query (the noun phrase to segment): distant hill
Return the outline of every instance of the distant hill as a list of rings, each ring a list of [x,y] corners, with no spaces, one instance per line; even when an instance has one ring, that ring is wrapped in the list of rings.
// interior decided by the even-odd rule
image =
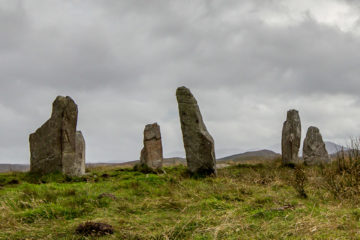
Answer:
[[[330,141],[325,141],[326,148],[329,154],[331,155],[336,153],[342,149],[343,147],[345,151],[346,150],[349,149],[345,147]],[[281,153],[281,145],[282,144],[278,143],[270,146],[267,148],[275,152]],[[301,147],[299,151],[299,155],[302,156],[302,144],[304,143],[301,143]]]
[[[258,161],[271,160],[275,158],[280,157],[280,154],[278,154],[270,150],[261,150],[259,151],[251,151],[239,154],[232,155],[224,158],[217,159],[217,163],[221,164],[228,163],[233,162],[231,163],[245,162]],[[184,158],[175,157],[171,158],[165,158],[164,161],[164,166],[185,165],[186,165],[186,159]],[[139,163],[139,160],[135,161],[131,161],[122,163],[116,163],[106,164],[101,163],[97,164],[90,164],[93,165],[111,165],[126,166],[130,167],[135,165],[135,164]]]
[[[220,164],[224,165],[224,166],[228,163],[250,162],[254,161],[258,161],[271,160],[275,158],[281,156],[273,151],[267,150],[261,150],[259,151],[251,151],[239,154],[232,155],[224,158],[217,159],[220,168]],[[22,172],[29,171],[29,165],[21,164],[0,164],[0,173],[7,172],[15,171]],[[133,161],[118,163],[113,162],[109,163],[86,163],[86,167],[113,166],[132,167],[139,162],[139,160],[135,160]],[[164,166],[186,165],[186,158],[173,157],[171,158],[164,158]]]
[[[29,165],[25,164],[0,164],[0,173],[9,172],[24,172],[29,171],[30,167]]]
[[[326,141],[325,142],[326,148],[327,150],[330,155],[335,154],[343,149],[346,151],[348,150],[348,148],[337,144],[332,142]]]
[[[119,163],[112,162],[110,163],[91,163],[87,164],[87,167],[107,166],[115,166],[128,167],[132,167],[140,162],[139,160],[133,160],[135,161],[131,161]],[[181,165],[186,165],[186,160],[185,158],[173,157],[171,158],[165,158],[163,161],[163,165],[166,166],[173,166],[183,164]]]
[[[165,158],[163,163],[165,166],[169,166],[180,165],[180,164],[182,165],[186,165],[186,159],[184,158],[174,157],[172,158]]]
[[[236,162],[234,163],[249,161],[255,161],[271,160],[275,158],[280,157],[280,154],[276,153],[273,151],[264,149],[264,150],[255,151],[251,151],[239,154],[233,155],[219,159],[218,158],[217,162]]]

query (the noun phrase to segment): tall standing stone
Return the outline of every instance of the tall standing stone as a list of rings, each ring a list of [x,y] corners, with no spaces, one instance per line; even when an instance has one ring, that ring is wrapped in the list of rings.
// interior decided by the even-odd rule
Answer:
[[[289,110],[287,113],[287,118],[283,125],[282,136],[282,158],[283,164],[295,163],[299,163],[298,153],[300,148],[301,134],[301,123],[298,111],[296,110]]]
[[[160,169],[162,168],[163,160],[163,153],[160,126],[156,123],[152,124],[149,124],[145,126],[144,133],[144,138],[143,142],[144,146],[141,152],[140,160],[140,164],[146,165],[148,167],[152,169]]]
[[[318,128],[312,126],[308,128],[307,134],[303,144],[303,155],[304,163],[307,165],[312,165],[329,163],[330,159],[324,143],[320,132]]]
[[[212,174],[216,174],[216,163],[214,147],[214,140],[207,130],[202,118],[202,116],[196,100],[190,91],[190,90],[185,87],[179,87],[176,92],[176,97],[177,97],[181,126],[188,168],[191,173]]]
[[[78,111],[77,105],[75,103],[70,97],[66,97],[58,96],[53,103],[52,113],[50,119],[46,122],[34,133],[30,134],[29,138],[30,146],[30,171],[33,172],[45,173],[60,172],[70,175],[79,175],[74,169],[78,167],[76,164],[77,155],[76,154],[76,130]]]

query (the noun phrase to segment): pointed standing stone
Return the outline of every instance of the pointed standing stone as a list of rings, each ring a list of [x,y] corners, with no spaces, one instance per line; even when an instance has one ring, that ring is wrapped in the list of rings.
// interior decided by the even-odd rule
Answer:
[[[30,171],[33,172],[45,173],[60,172],[70,175],[75,175],[73,169],[76,162],[76,130],[78,110],[77,106],[73,100],[69,97],[58,96],[53,103],[53,106],[51,118],[46,122],[34,133],[30,134],[29,138],[30,146]]]
[[[185,87],[179,87],[176,92],[176,97],[177,97],[181,126],[188,168],[191,173],[212,174],[216,174],[216,163],[214,147],[214,140],[207,130],[202,118],[201,113],[196,100],[190,91],[190,90]]]
[[[308,128],[307,134],[303,144],[303,155],[304,163],[307,165],[314,165],[319,164],[330,163],[330,159],[324,143],[322,137],[318,128],[313,126]]]
[[[282,136],[282,160],[283,164],[295,163],[299,163],[298,152],[299,152],[301,137],[301,123],[298,111],[296,110],[289,110],[287,113],[287,118],[283,125]]]
[[[156,123],[152,124],[147,124],[144,130],[144,141],[143,139],[144,146],[141,152],[140,163],[152,169],[160,169],[162,168],[163,160],[163,153],[160,126]]]

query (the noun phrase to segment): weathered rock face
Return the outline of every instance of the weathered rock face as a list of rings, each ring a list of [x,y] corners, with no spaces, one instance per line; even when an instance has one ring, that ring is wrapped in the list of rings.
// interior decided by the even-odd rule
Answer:
[[[190,90],[185,87],[181,87],[177,89],[176,95],[178,103],[180,119],[187,162],[188,170],[193,173],[210,174],[216,174],[216,162],[214,148],[214,140],[208,132],[204,123],[196,100],[190,91]]]
[[[73,166],[70,168],[71,172],[69,172],[69,176],[70,175],[80,176],[85,174],[85,151],[86,147],[85,140],[83,136],[81,131],[77,131],[76,134],[76,157]]]
[[[296,110],[291,110],[287,112],[287,119],[284,123],[283,125],[282,136],[282,158],[283,164],[296,163],[300,162],[299,161],[298,154],[300,146],[301,136],[301,123],[298,111]]]
[[[163,160],[163,153],[161,136],[160,127],[157,123],[153,123],[155,124],[150,124],[146,125],[144,132],[144,141],[143,139],[144,146],[141,152],[140,163],[145,165],[153,169],[158,169],[162,168]]]
[[[316,127],[309,127],[307,133],[306,137],[303,144],[303,155],[304,163],[307,165],[312,165],[329,163],[330,159],[321,135],[319,129]]]
[[[73,176],[73,168],[76,162],[76,130],[78,110],[77,106],[73,100],[69,97],[58,96],[53,103],[53,108],[51,118],[46,122],[29,137],[31,158],[30,159],[30,171],[32,172],[49,173],[59,171]]]

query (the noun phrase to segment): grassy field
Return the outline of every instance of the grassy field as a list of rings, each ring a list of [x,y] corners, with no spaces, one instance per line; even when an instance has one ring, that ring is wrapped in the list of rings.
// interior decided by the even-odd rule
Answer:
[[[131,169],[101,168],[90,169],[88,175],[82,178],[70,178],[58,174],[39,176],[26,173],[0,174],[0,230],[0,239],[98,239],[98,237],[84,236],[75,233],[76,226],[87,221],[106,222],[114,227],[114,234],[101,237],[99,239],[360,239],[360,205],[356,197],[344,198],[337,196],[335,192],[328,189],[329,180],[324,181],[324,169],[317,167],[305,167],[299,181],[295,169],[282,167],[277,163],[260,165],[237,165],[219,170],[216,178],[212,177],[202,178],[190,177],[183,166],[165,168],[166,174],[141,173]],[[297,190],[299,186],[305,189],[308,198],[302,197]],[[99,197],[103,193],[113,194]]]

